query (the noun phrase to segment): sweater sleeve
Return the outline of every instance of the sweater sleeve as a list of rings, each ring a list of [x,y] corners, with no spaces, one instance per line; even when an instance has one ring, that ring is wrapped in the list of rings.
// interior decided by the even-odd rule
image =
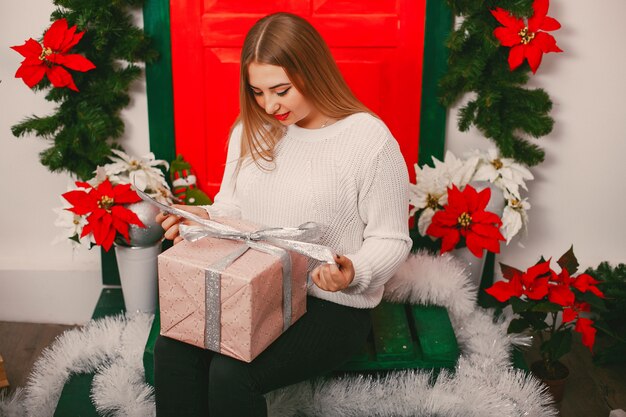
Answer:
[[[363,184],[359,193],[358,211],[366,226],[363,233],[364,240],[362,246],[357,252],[345,255],[354,263],[355,276],[349,287],[342,291],[347,294],[358,294],[369,288],[383,286],[392,276],[409,254],[412,242],[409,236],[408,223],[408,188],[409,180],[406,165],[396,140],[390,136],[378,153],[365,168]]]
[[[235,174],[237,163],[240,157],[241,147],[241,139],[242,129],[241,124],[237,124],[233,130],[229,139],[229,143],[228,148],[224,173],[219,191],[215,196],[213,205],[202,206],[209,214],[210,218],[219,217],[241,218],[241,209],[235,193],[236,178]]]

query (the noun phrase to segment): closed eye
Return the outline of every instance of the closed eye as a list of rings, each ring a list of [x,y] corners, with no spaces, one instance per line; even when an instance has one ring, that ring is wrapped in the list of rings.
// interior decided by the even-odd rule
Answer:
[[[277,92],[276,94],[281,97],[286,95],[289,91],[292,88],[290,87],[280,92]]]

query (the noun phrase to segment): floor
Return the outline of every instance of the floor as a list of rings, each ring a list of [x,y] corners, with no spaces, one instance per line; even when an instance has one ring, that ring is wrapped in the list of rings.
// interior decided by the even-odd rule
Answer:
[[[562,417],[608,417],[611,410],[618,409],[626,410],[626,362],[605,366],[594,366],[590,350],[582,345],[579,333],[573,333],[574,339],[571,352],[562,358],[562,362],[570,369],[570,375],[566,381],[565,392],[563,400],[557,407]],[[541,357],[536,347],[524,355],[527,363],[531,363]]]
[[[570,376],[566,384],[564,400],[558,405],[561,417],[608,417],[611,410],[616,409],[626,410],[626,363],[609,367],[598,367],[593,365],[590,352],[579,343],[574,343],[573,351],[565,357],[563,361],[570,369]],[[0,322],[0,354],[4,360],[4,366],[11,386],[0,391],[8,391],[20,386],[24,386],[31,368],[43,349],[54,341],[55,337],[64,331],[73,327],[54,324],[44,324]],[[538,356],[536,351],[532,350],[524,355],[529,362]]]

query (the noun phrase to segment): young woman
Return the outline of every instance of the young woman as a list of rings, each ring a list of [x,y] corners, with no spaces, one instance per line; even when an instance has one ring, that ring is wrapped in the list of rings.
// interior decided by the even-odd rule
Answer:
[[[209,416],[214,417],[265,416],[267,412],[264,396],[267,392],[332,371],[362,348],[370,328],[369,310],[381,301],[384,285],[409,253],[411,242],[408,231],[408,173],[397,143],[383,122],[357,100],[345,83],[327,46],[317,31],[304,19],[288,13],[276,13],[259,20],[247,34],[241,54],[240,115],[231,132],[226,167],[220,190],[212,206],[200,207],[178,206],[207,218],[224,216],[244,218],[269,227],[293,227],[311,220],[326,226],[320,243],[335,250],[337,265],[311,265],[306,314],[250,364],[164,337],[159,338],[155,347],[155,381],[157,416]],[[179,241],[177,216],[158,215],[157,219],[166,231],[167,238]]]

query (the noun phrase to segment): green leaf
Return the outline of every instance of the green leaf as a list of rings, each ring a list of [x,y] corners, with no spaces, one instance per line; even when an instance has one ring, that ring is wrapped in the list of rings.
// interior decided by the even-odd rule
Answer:
[[[583,301],[591,305],[592,311],[597,312],[607,312],[608,310],[605,303],[603,299],[592,293],[590,291],[583,293],[573,287],[573,290],[576,295],[576,300]]]
[[[520,318],[516,318],[511,321],[508,327],[507,332],[508,333],[520,333],[530,328],[530,324],[527,320]]]
[[[513,276],[517,273],[522,274],[522,271],[508,265],[504,264],[500,262],[500,268],[502,272],[503,277],[509,280],[511,280]]]
[[[570,275],[573,275],[577,271],[579,264],[573,251],[573,244],[568,251],[560,257],[557,262],[562,269],[567,270]]]
[[[528,303],[524,301],[517,297],[511,297],[509,301],[514,313],[520,313],[528,310],[533,306]]]
[[[480,304],[483,308],[490,309],[488,308],[493,308],[501,310],[502,306],[506,306],[506,302],[502,302],[498,301],[495,297],[488,293],[484,292],[484,296],[480,299]],[[484,291],[486,290],[481,290]]]
[[[561,311],[563,307],[557,304],[550,302],[541,302],[541,303],[534,305],[531,309],[531,311],[549,313],[554,313],[559,312]]]
[[[534,330],[540,331],[549,327],[546,321],[547,314],[542,312],[525,312],[520,315],[526,319]]]
[[[571,331],[564,331],[553,334],[550,339],[546,341],[542,344],[541,349],[542,354],[547,355],[552,362],[556,361],[571,350],[572,338]]]

